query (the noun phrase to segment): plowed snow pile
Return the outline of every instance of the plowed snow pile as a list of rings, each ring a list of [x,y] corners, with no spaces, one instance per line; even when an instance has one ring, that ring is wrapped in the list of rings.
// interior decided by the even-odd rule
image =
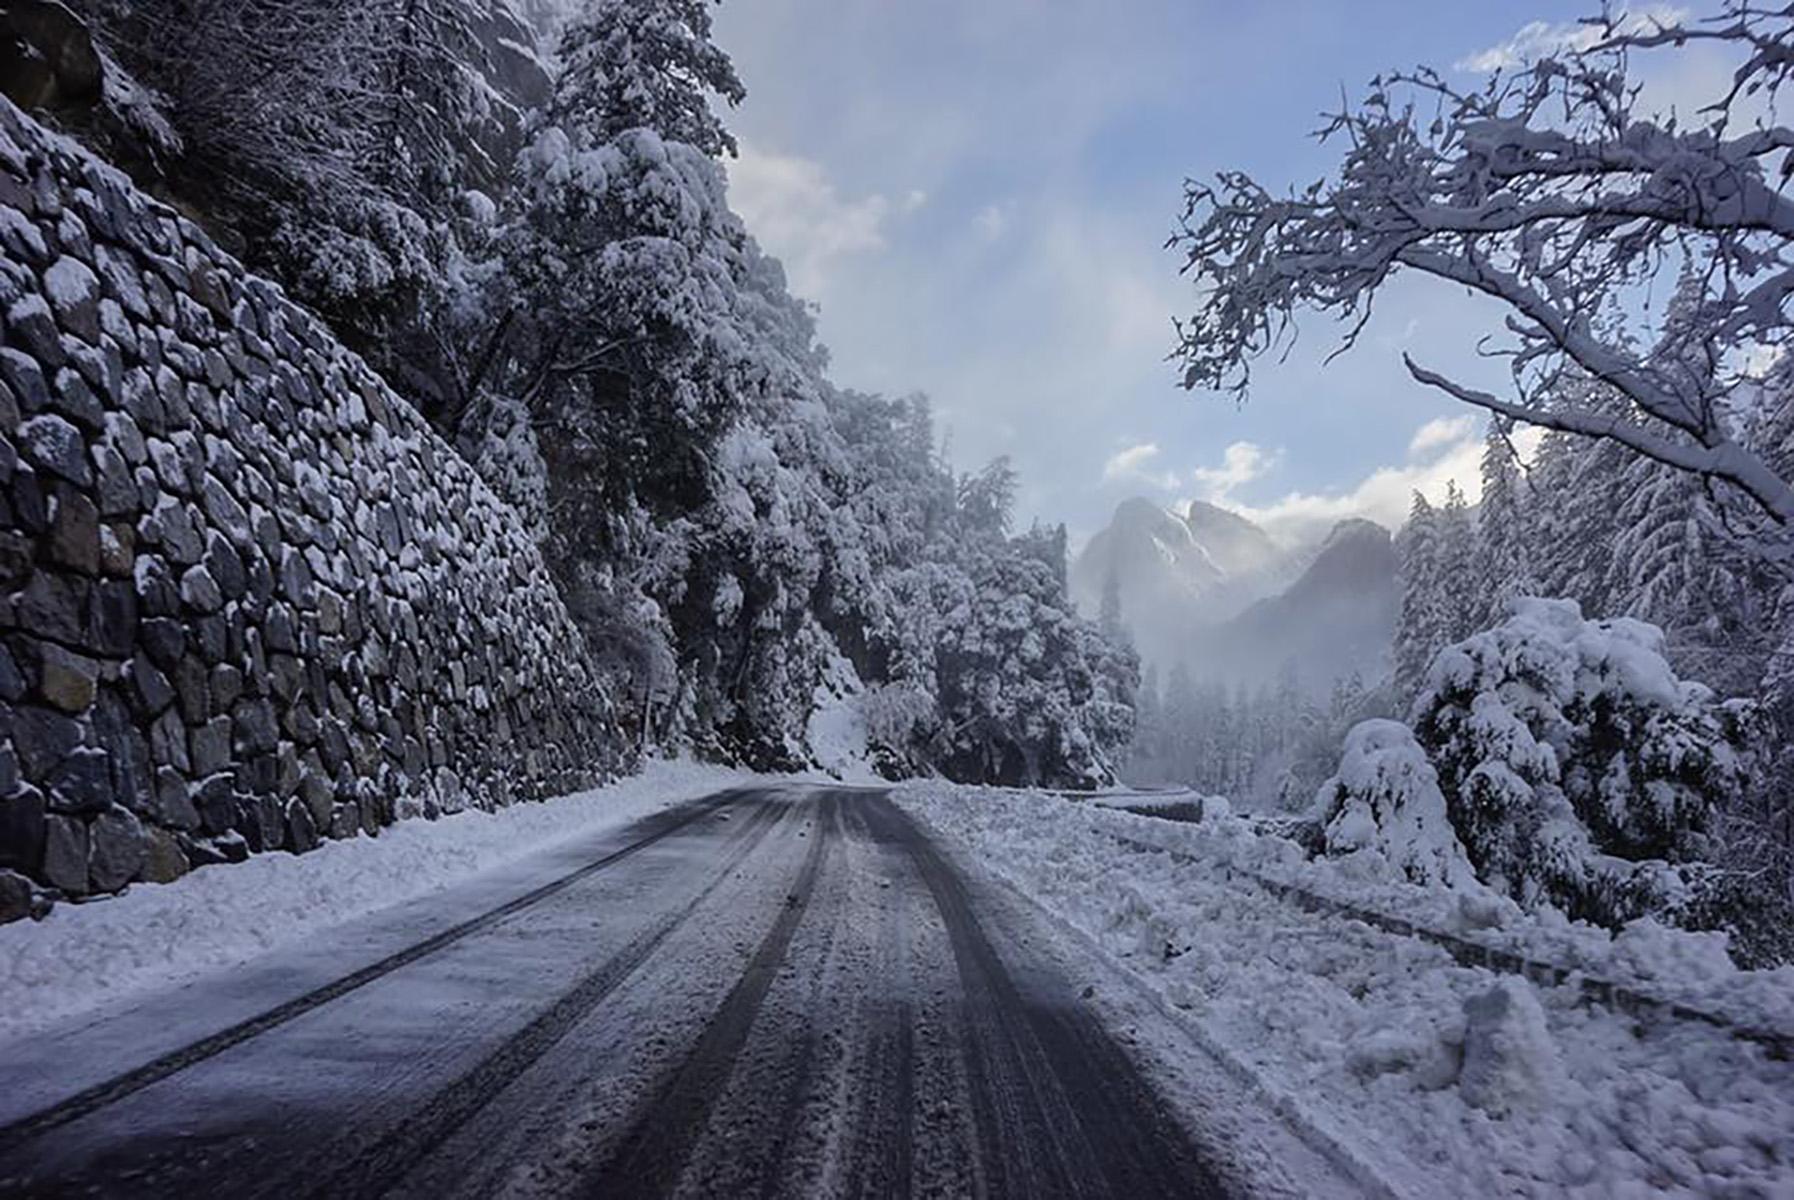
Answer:
[[[1700,937],[1638,927],[1621,935],[1529,917],[1484,891],[1417,887],[1375,855],[1309,864],[1291,842],[1255,835],[1249,823],[1217,809],[1200,825],[1181,825],[1051,796],[930,785],[909,785],[896,793],[970,867],[980,867],[1077,927],[1251,1070],[1298,1115],[1377,1170],[1399,1192],[1414,1195],[1640,1194],[1659,1190],[1728,1195],[1782,1195],[1794,1190],[1794,1063],[1774,1061],[1763,1047],[1686,1019],[1641,1020],[1585,1000],[1575,986],[1537,986],[1516,976],[1460,966],[1443,948],[1344,917],[1307,912],[1252,881],[1246,870],[1309,890],[1632,983],[1644,981],[1766,1021],[1786,1017],[1794,997],[1794,972],[1737,972]]]

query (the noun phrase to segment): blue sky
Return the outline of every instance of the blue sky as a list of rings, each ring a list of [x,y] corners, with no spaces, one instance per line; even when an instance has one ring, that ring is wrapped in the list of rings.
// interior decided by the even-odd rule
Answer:
[[[744,153],[731,167],[733,201],[764,245],[785,260],[796,291],[818,303],[838,382],[872,391],[929,393],[961,467],[1009,453],[1023,475],[1019,517],[1066,522],[1078,539],[1099,529],[1118,500],[1139,493],[1169,504],[1197,496],[1222,501],[1295,536],[1353,512],[1396,521],[1412,485],[1437,490],[1450,475],[1472,484],[1481,424],[1464,409],[1408,381],[1399,351],[1493,384],[1472,348],[1497,317],[1479,304],[1426,280],[1391,288],[1359,349],[1323,368],[1338,331],[1312,318],[1287,363],[1263,364],[1248,405],[1174,387],[1171,319],[1191,306],[1176,256],[1162,247],[1178,212],[1183,177],[1243,167],[1273,189],[1319,177],[1335,154],[1309,137],[1321,111],[1389,67],[1454,64],[1566,29],[1592,5],[1356,2],[1182,3],[1156,0],[731,0],[719,11],[717,39],[734,57],[750,96],[731,119]]]

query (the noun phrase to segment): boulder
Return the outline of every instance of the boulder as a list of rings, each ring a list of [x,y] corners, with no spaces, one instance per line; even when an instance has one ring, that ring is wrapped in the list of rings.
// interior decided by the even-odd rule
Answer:
[[[0,924],[21,919],[32,914],[34,888],[28,878],[12,870],[0,869]]]
[[[100,669],[97,662],[53,644],[43,646],[38,694],[51,706],[71,714],[78,714],[87,710],[93,702]]]
[[[84,495],[72,492],[59,497],[49,533],[47,546],[52,563],[90,576],[98,573],[100,565],[99,513],[93,502]]]
[[[87,486],[92,480],[92,472],[83,437],[78,428],[62,417],[53,413],[43,413],[22,421],[15,435],[16,443],[27,459],[41,469],[80,486]]]
[[[36,781],[44,780],[82,740],[82,731],[77,723],[61,713],[33,706],[23,706],[14,713],[13,744],[26,778]]]
[[[48,784],[51,808],[57,812],[76,813],[102,811],[113,803],[115,794],[110,755],[106,751],[85,746],[72,751],[51,775]]]
[[[189,861],[176,835],[165,830],[150,827],[146,832],[144,855],[140,875],[145,881],[161,883],[171,882],[187,872],[190,868]]]
[[[97,817],[90,827],[90,848],[89,871],[91,887],[99,891],[117,891],[136,877],[145,859],[146,841],[144,829],[138,818],[127,810],[115,807]]]
[[[43,275],[43,286],[53,312],[62,328],[89,344],[98,342],[100,333],[98,314],[100,287],[98,279],[90,268],[78,259],[65,254],[50,265]]]
[[[89,838],[86,822],[73,817],[55,815],[48,817],[46,844],[41,876],[51,886],[71,895],[85,895],[88,889],[88,866]]]
[[[11,795],[0,798],[0,868],[12,868],[25,871],[35,871],[42,860],[47,832],[46,800],[36,788],[24,788]]]

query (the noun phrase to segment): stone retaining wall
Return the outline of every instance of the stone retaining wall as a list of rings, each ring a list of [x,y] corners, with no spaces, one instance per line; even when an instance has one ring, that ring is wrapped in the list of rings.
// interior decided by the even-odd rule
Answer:
[[[510,508],[318,320],[217,249],[197,227],[134,189],[128,179],[0,99],[0,723],[0,920],[57,897],[116,891],[134,880],[170,880],[196,865],[373,831],[401,816],[503,804],[571,790],[607,771],[616,739],[601,686],[534,543]]]

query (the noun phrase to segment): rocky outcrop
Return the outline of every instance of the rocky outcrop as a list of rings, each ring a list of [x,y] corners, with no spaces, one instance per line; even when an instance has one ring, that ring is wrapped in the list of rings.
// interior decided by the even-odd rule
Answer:
[[[194,225],[135,191],[126,178],[0,100],[0,722],[0,919],[59,895],[79,896],[177,876],[194,865],[370,832],[395,819],[566,792],[609,770],[615,739],[602,687],[535,546],[512,510],[316,319],[217,249]]]

